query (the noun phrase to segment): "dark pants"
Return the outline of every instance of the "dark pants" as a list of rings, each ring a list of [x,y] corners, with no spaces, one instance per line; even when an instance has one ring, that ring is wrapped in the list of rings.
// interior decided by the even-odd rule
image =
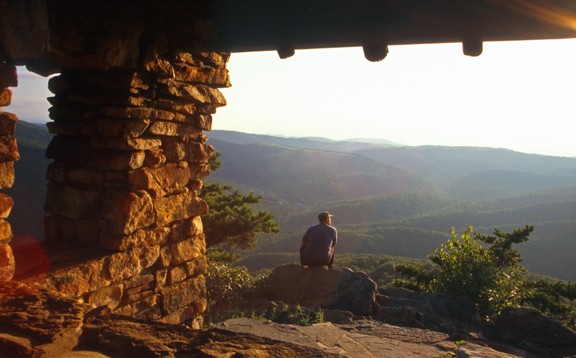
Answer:
[[[326,266],[331,269],[334,263],[334,254],[332,254],[328,261],[324,260],[305,260],[303,257],[302,252],[303,248],[301,248],[300,251],[300,258],[301,264],[302,266],[315,267],[319,267]]]

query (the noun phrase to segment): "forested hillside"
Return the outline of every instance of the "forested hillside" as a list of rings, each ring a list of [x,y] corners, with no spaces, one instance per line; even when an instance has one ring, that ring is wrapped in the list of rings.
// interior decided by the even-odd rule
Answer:
[[[536,228],[529,242],[519,246],[528,268],[536,273],[576,281],[576,266],[573,262],[573,254],[576,250],[576,159],[533,155],[492,148],[399,147],[387,142],[341,141],[313,138],[286,138],[220,131],[207,133],[216,150],[221,152],[222,168],[210,175],[208,181],[224,181],[244,191],[254,191],[265,196],[260,205],[275,214],[282,230],[281,234],[261,237],[257,252],[258,256],[297,252],[303,230],[316,222],[316,213],[325,210],[331,211],[340,234],[339,253],[369,253],[424,258],[449,237],[450,226],[460,231],[469,224],[480,232],[489,233],[496,227],[506,231],[529,223]],[[42,236],[43,206],[46,185],[45,168],[49,162],[43,154],[51,138],[44,126],[31,124],[21,121],[17,127],[18,143],[22,159],[16,163],[16,184],[10,191],[16,202],[10,218],[16,238],[27,235]]]
[[[280,236],[262,236],[257,253],[297,252],[301,236],[306,227],[316,222],[316,212],[329,209],[335,216],[334,221],[340,232],[339,252],[345,253],[377,253],[423,259],[448,238],[451,226],[461,231],[468,225],[474,225],[478,232],[489,233],[494,229],[510,230],[530,223],[536,227],[530,241],[519,246],[527,267],[535,273],[576,281],[576,268],[571,257],[576,250],[576,159],[535,155],[494,148],[424,146],[420,147],[402,147],[387,143],[350,143],[308,138],[285,138],[216,131],[210,134],[211,142],[222,154],[223,168],[212,175],[210,180],[222,180],[265,195],[263,205],[276,214],[282,228]],[[362,176],[362,180],[342,180],[353,173]],[[325,165],[332,167],[320,169]]]

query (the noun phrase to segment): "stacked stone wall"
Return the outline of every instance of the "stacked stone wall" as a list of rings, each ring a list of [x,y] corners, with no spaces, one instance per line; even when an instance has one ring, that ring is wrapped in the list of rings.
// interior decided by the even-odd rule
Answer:
[[[226,65],[228,53],[176,53],[161,58],[156,56],[142,65],[138,71],[117,70],[101,71],[65,71],[48,82],[52,93],[49,129],[55,136],[47,149],[47,156],[55,160],[47,169],[48,185],[46,204],[45,234],[51,247],[62,247],[52,261],[53,268],[42,281],[41,285],[119,314],[174,323],[192,320],[197,328],[201,323],[201,315],[206,307],[206,291],[204,277],[207,269],[206,248],[200,216],[207,213],[207,205],[198,195],[204,177],[210,173],[209,162],[213,152],[203,131],[211,129],[212,117],[218,107],[225,105],[225,99],[217,88],[230,86]]]
[[[1,108],[11,105],[12,93],[9,87],[16,87],[18,83],[16,68],[15,66],[0,62],[0,282],[12,280],[15,270],[15,260],[10,244],[12,237],[12,232],[10,224],[7,220],[14,203],[11,197],[2,192],[3,189],[11,188],[14,182],[14,161],[19,160],[19,154],[15,137],[15,131],[18,120],[17,116],[11,113],[5,112]]]

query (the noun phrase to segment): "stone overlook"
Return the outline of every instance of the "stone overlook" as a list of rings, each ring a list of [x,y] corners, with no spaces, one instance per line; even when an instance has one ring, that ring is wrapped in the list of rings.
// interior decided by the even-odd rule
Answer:
[[[171,323],[189,322],[192,327],[200,328],[206,304],[205,273],[207,269],[206,245],[200,216],[208,212],[207,203],[197,196],[203,180],[210,172],[209,161],[214,151],[203,132],[212,129],[212,115],[227,102],[218,89],[230,86],[227,64],[230,53],[182,50],[206,48],[213,28],[205,1],[173,1],[168,8],[159,1],[89,2],[35,0],[30,2],[0,1],[0,107],[11,105],[11,88],[18,85],[16,65],[23,65],[40,74],[58,73],[49,80],[50,102],[48,130],[54,135],[45,155],[53,161],[47,169],[48,185],[45,206],[44,237],[11,243],[13,235],[8,218],[14,200],[0,192],[0,282],[9,282],[12,278],[80,300],[94,307],[105,307],[111,313]],[[15,135],[17,115],[0,111],[0,189],[10,188],[14,182],[14,162],[19,156]],[[182,40],[181,26],[194,22]]]

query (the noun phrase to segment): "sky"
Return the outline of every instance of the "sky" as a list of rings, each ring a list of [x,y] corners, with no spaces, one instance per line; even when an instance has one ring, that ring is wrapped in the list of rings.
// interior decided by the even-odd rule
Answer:
[[[361,48],[298,50],[293,57],[281,60],[275,52],[233,53],[229,65],[232,87],[221,90],[229,103],[218,110],[213,120],[213,129],[232,130],[250,133],[302,137],[323,137],[338,140],[357,138],[383,139],[406,145],[476,146],[511,149],[522,152],[548,155],[576,157],[576,40],[497,42],[485,43],[483,54],[477,58],[462,55],[461,44],[391,46],[389,54],[383,61],[372,63],[365,59]],[[20,70],[19,87],[13,90],[13,104],[7,110],[17,114],[23,120],[48,121],[47,79]]]

